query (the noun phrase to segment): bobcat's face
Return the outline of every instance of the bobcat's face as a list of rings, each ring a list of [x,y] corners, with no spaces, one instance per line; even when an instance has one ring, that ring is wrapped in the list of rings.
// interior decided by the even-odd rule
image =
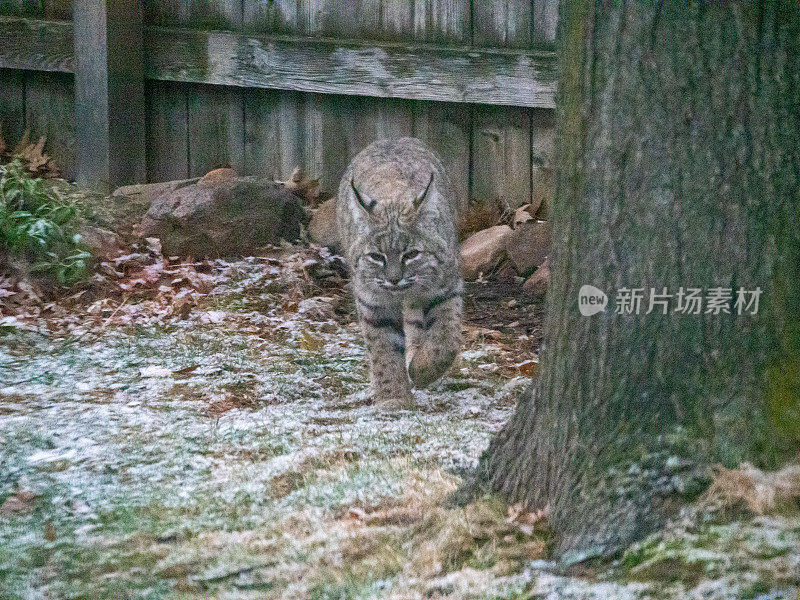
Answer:
[[[417,239],[408,232],[401,231],[399,225],[395,223],[384,231],[371,237],[367,242],[359,259],[358,270],[363,283],[375,285],[380,289],[392,292],[406,291],[414,287],[420,288],[432,283],[438,268],[438,264],[434,253],[427,248],[423,240]]]
[[[397,200],[390,202],[374,199],[359,191],[351,181],[351,186],[355,210],[359,211],[365,234],[361,250],[358,255],[357,274],[362,283],[381,291],[398,292],[435,286],[440,267],[435,246],[431,243],[432,237],[419,229],[418,220],[421,207],[428,197],[435,194],[435,190],[431,190],[433,179],[432,174],[425,189],[404,201]]]

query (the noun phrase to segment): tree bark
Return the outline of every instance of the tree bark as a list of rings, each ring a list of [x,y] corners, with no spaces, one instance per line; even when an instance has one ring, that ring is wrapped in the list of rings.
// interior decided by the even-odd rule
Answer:
[[[563,0],[560,9],[560,83],[557,110],[558,185],[553,215],[553,258],[540,377],[482,458],[478,476],[483,485],[531,508],[549,507],[560,550],[614,550],[655,529],[670,512],[682,490],[675,476],[685,464],[754,462],[773,467],[800,449],[800,5],[793,2],[604,2]],[[705,300],[712,288],[731,288],[730,313],[709,314],[704,300],[701,314],[678,314],[676,297],[670,298],[666,316],[661,305],[647,315],[651,288],[677,295],[680,288],[701,288]],[[586,283],[608,293],[609,307],[594,316],[581,316],[577,292]],[[616,314],[621,288],[645,288],[640,314]],[[734,304],[740,287],[748,291],[762,289],[757,314],[739,314]]]

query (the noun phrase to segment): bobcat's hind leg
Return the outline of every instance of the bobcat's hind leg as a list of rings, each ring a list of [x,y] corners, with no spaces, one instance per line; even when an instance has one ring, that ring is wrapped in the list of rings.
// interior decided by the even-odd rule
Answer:
[[[404,359],[406,348],[403,326],[399,316],[394,316],[390,311],[359,301],[358,306],[359,319],[364,333],[369,361],[370,377],[376,403],[389,408],[404,408],[411,404],[413,398]]]
[[[407,340],[406,363],[409,376],[415,387],[420,388],[429,385],[444,375],[459,353],[462,342],[461,324],[463,309],[463,302],[461,296],[455,292],[434,298],[423,308],[409,308],[404,311],[404,328]]]

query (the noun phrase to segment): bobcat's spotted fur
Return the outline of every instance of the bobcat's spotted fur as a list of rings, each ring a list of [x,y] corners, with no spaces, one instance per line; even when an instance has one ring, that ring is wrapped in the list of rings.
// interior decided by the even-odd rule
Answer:
[[[411,385],[423,387],[440,378],[453,362],[461,347],[462,281],[460,276],[457,234],[458,207],[447,175],[439,158],[419,140],[412,138],[376,141],[358,154],[350,164],[340,184],[337,202],[337,220],[341,244],[351,270],[358,314],[366,340],[373,391],[376,401],[397,407],[407,405],[411,398]]]

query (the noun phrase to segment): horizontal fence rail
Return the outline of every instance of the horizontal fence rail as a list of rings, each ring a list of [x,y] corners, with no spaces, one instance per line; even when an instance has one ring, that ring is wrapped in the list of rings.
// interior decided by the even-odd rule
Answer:
[[[541,108],[553,108],[556,82],[554,52],[463,48],[422,44],[370,44],[365,42],[288,37],[254,37],[230,31],[202,31],[177,28],[145,27],[145,76],[153,80],[200,83],[386,98],[475,103]],[[0,16],[0,68],[74,73],[73,23]]]
[[[67,178],[108,188],[134,180],[163,181],[197,176],[226,165],[241,173],[286,179],[298,164],[320,179],[323,192],[335,192],[344,169],[355,154],[375,139],[413,135],[441,154],[460,202],[473,202],[508,210],[529,202],[547,207],[553,198],[554,99],[556,87],[554,37],[557,21],[557,0],[358,0],[79,0],[0,0],[0,122],[4,139],[12,148],[28,129],[33,139],[47,136],[46,148]]]

